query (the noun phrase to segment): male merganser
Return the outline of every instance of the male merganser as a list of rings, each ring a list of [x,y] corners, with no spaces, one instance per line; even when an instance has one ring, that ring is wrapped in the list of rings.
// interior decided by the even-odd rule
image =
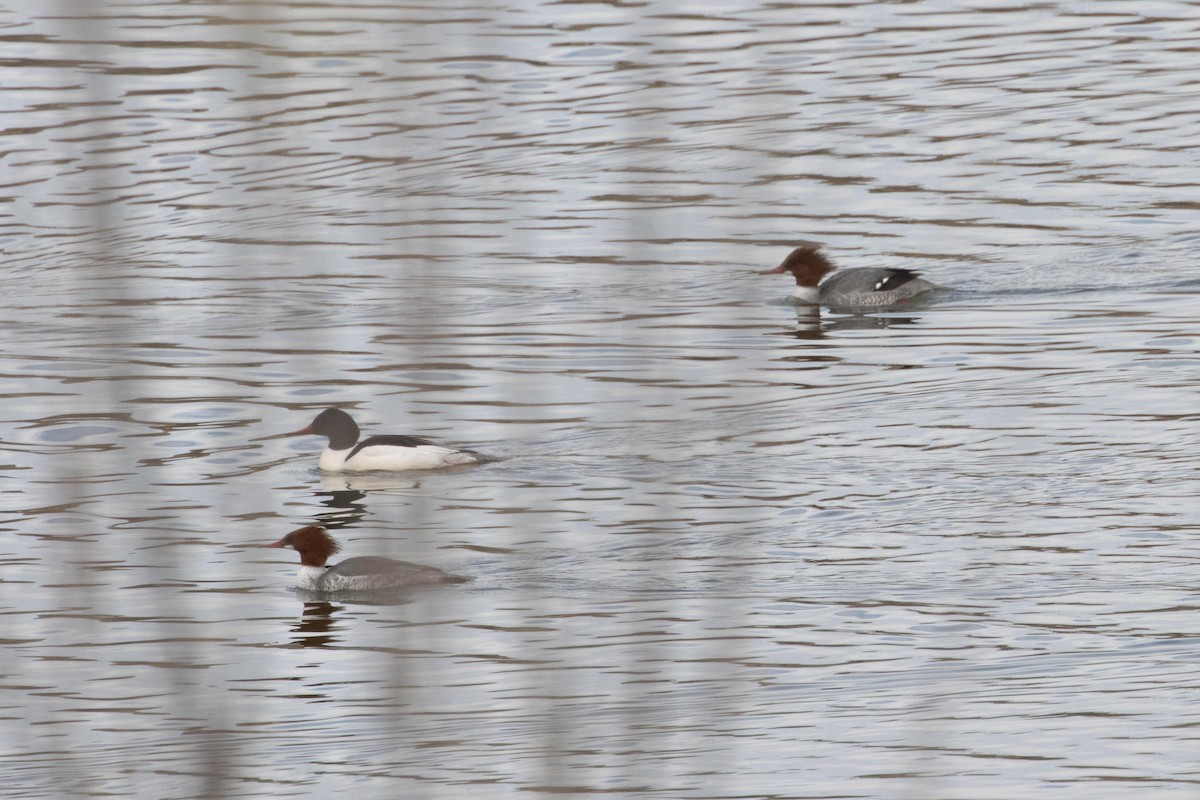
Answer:
[[[348,413],[336,408],[329,408],[319,414],[309,426],[284,435],[289,436],[311,434],[325,436],[329,441],[319,460],[319,469],[328,472],[362,472],[382,470],[391,471],[433,469],[457,465],[480,463],[484,458],[478,453],[441,446],[418,436],[392,435],[371,436],[359,442],[360,429]]]
[[[321,592],[367,591],[421,585],[466,582],[466,578],[448,573],[436,568],[375,556],[354,557],[331,566],[326,566],[327,559],[340,551],[340,545],[320,526],[310,525],[292,531],[276,542],[261,546],[269,548],[288,548],[296,550],[300,554],[301,564],[295,585],[298,589]]]
[[[790,272],[796,281],[795,298],[805,303],[844,307],[863,306],[883,306],[895,304],[937,287],[933,284],[920,278],[917,272],[899,268],[856,268],[842,271],[822,282],[822,278],[836,269],[832,262],[812,244],[794,249],[778,267],[759,274],[778,274]]]

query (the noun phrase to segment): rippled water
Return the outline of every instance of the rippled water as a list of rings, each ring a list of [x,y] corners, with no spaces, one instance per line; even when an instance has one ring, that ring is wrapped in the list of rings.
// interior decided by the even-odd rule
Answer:
[[[16,2],[0,8],[3,300],[0,585],[0,754],[8,797],[396,797],[861,798],[1195,797],[1198,787],[1196,466],[1198,229],[1200,8],[1195,2],[727,4],[716,10],[650,3],[385,4],[132,2],[102,7]],[[250,548],[312,521],[335,527],[348,555],[389,554],[471,576],[470,584],[423,590],[382,605],[290,592],[294,554]],[[757,276],[800,241],[820,241],[841,264],[915,267],[946,289],[923,304],[862,317],[796,309],[784,279]],[[351,410],[368,432],[422,433],[497,457],[476,469],[347,479],[315,472],[320,440],[278,438],[333,403]]]

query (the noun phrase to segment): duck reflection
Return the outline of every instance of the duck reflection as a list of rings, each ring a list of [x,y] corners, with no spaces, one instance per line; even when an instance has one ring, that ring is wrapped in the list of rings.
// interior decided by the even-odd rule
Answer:
[[[336,643],[340,638],[335,633],[340,624],[335,620],[334,614],[342,608],[326,600],[304,602],[304,610],[298,623],[291,628],[293,647],[308,648],[324,648]]]
[[[314,523],[329,529],[337,529],[356,525],[367,516],[366,492],[358,489],[335,489],[331,491],[314,493],[320,500],[320,504],[330,510],[319,512],[314,515]]]
[[[825,331],[883,329],[916,325],[920,322],[920,317],[910,316],[881,316],[854,314],[825,320],[822,326]]]
[[[412,587],[392,587],[384,589],[355,591],[351,593],[339,593],[335,594],[299,589],[294,590],[296,595],[305,602],[306,614],[309,606],[325,605],[330,607],[330,612],[344,610],[344,606],[355,605],[388,606],[405,605],[411,603],[416,590]],[[331,602],[336,599],[336,605]]]
[[[322,474],[319,480],[324,491],[313,493],[328,510],[315,515],[314,523],[332,530],[356,525],[366,517],[368,510],[365,501],[369,492],[380,490],[411,490],[421,486],[418,481],[400,476],[379,473],[358,475]]]
[[[415,489],[420,487],[420,482],[410,477],[379,472],[381,473],[337,474],[324,473],[319,476],[322,488],[331,493],[346,492],[356,492],[363,496],[366,492],[377,490]]]
[[[844,309],[832,308],[828,310],[836,316],[822,318],[821,309],[816,306],[797,305],[796,310],[797,318],[796,329],[783,334],[806,340],[819,340],[831,332],[850,330],[877,330],[915,325],[920,322],[920,318],[915,316],[864,314]]]

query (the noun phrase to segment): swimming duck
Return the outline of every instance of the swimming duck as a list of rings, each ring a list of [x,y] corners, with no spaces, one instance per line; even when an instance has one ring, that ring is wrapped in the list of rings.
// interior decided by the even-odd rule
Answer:
[[[398,471],[442,468],[450,466],[481,463],[484,459],[479,453],[442,446],[422,437],[406,435],[386,435],[372,436],[360,441],[360,429],[350,415],[338,408],[328,408],[320,413],[309,426],[284,435],[290,436],[314,434],[326,437],[329,443],[319,458],[318,466],[322,471],[334,472]]]
[[[333,565],[327,565],[327,560],[341,550],[340,544],[321,526],[309,525],[290,532],[278,541],[261,547],[294,549],[300,554],[301,564],[294,586],[299,589],[318,592],[367,591],[412,586],[464,582],[466,578],[448,573],[439,569],[378,556],[365,556],[350,558]]]
[[[903,268],[855,268],[841,271],[822,281],[825,276],[835,271],[835,265],[814,244],[795,248],[779,266],[759,274],[791,273],[795,280],[795,296],[799,302],[837,307],[869,306],[874,307],[892,305],[912,298],[937,287],[933,284],[919,277],[919,273]]]

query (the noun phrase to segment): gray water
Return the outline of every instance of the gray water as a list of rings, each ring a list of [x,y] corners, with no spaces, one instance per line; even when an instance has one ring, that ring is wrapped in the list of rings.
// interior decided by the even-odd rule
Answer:
[[[0,244],[3,248],[0,571],[0,753],[6,797],[315,798],[617,797],[622,798],[1193,798],[1200,794],[1196,463],[1200,4],[1186,2],[681,4],[649,3],[4,3],[0,10]],[[314,521],[331,526],[350,555],[389,554],[473,578],[372,603],[294,593],[295,553],[251,548]],[[757,276],[802,241],[820,242],[841,265],[914,267],[946,289],[917,306],[860,316],[797,309],[785,278]],[[495,457],[479,468],[346,479],[317,473],[318,438],[279,438],[331,404],[350,410],[368,433],[420,433]]]

